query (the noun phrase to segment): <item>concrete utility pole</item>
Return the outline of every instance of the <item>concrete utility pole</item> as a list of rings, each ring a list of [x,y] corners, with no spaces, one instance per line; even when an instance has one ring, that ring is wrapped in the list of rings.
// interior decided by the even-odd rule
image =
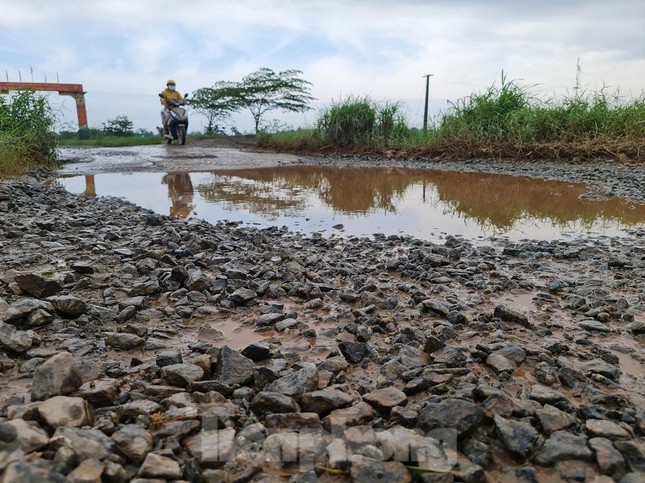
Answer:
[[[426,79],[425,104],[424,115],[423,129],[425,133],[427,130],[428,113],[429,91],[429,77],[433,76],[433,74],[428,74],[424,76]]]

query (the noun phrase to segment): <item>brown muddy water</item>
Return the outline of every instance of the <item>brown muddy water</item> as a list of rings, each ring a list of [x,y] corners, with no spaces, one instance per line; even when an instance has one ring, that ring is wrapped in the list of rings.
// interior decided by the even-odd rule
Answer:
[[[58,182],[72,193],[83,194],[88,198],[108,195],[122,198],[162,214],[185,218],[196,217],[212,222],[221,220],[238,221],[258,227],[285,226],[291,230],[306,233],[318,232],[326,236],[343,235],[369,236],[375,233],[409,235],[428,240],[439,240],[447,234],[483,240],[492,237],[505,237],[512,240],[529,239],[548,240],[588,236],[605,236],[622,235],[626,230],[645,227],[645,207],[617,198],[598,201],[585,198],[587,187],[581,184],[495,174],[470,173],[399,168],[363,168],[296,166],[274,166],[249,169],[231,169],[208,172],[140,172],[73,175],[61,175]]]

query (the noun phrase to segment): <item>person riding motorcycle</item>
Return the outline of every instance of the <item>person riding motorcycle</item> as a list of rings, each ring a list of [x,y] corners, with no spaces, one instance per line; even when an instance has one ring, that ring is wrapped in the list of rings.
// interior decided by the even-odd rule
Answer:
[[[185,102],[184,97],[176,89],[176,83],[172,78],[167,80],[166,88],[160,95],[160,101],[164,108],[161,112],[163,131],[163,136],[168,139],[172,139],[168,129],[168,124],[171,117],[169,107],[167,103],[170,101],[174,101]]]

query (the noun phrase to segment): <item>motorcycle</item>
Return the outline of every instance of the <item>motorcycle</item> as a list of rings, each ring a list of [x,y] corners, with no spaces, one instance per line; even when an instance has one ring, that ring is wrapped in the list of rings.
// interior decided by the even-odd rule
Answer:
[[[172,144],[173,141],[178,141],[180,145],[185,145],[188,126],[189,122],[185,106],[188,102],[184,101],[177,101],[171,100],[167,102],[167,107],[170,114],[170,119],[168,123],[168,131],[171,137],[172,138],[167,138],[167,144]],[[161,136],[164,137],[162,128],[158,128]],[[164,96],[159,93],[160,98]],[[184,97],[187,98],[188,94]]]

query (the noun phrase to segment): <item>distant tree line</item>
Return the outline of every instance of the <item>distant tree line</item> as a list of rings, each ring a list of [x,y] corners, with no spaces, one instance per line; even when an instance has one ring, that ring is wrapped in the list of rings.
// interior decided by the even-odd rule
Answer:
[[[135,130],[133,123],[126,115],[120,115],[108,120],[99,128],[88,128],[84,129],[86,139],[94,139],[104,137],[131,137],[136,136],[143,137],[157,135],[151,131],[144,129],[139,129]],[[61,139],[75,139],[79,137],[79,132],[75,130],[61,130],[58,134]]]

